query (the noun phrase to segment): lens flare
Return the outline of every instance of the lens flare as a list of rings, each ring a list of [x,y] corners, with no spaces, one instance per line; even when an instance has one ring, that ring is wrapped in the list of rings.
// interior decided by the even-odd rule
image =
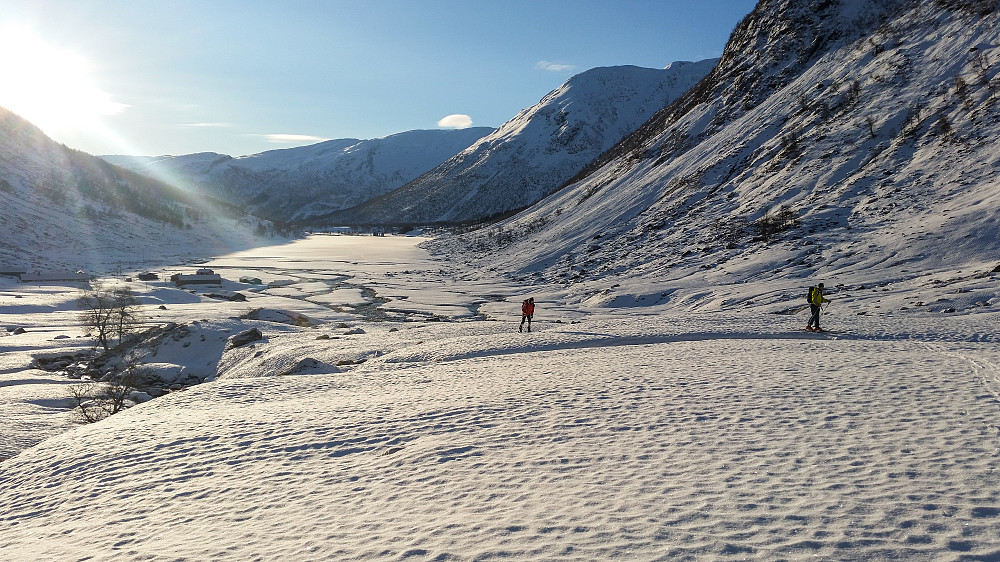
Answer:
[[[125,110],[128,106],[113,99],[111,95],[100,88],[94,78],[91,63],[77,53],[48,44],[27,29],[15,27],[0,28],[0,105],[30,121],[50,135],[65,131],[93,129],[103,117],[118,114]]]

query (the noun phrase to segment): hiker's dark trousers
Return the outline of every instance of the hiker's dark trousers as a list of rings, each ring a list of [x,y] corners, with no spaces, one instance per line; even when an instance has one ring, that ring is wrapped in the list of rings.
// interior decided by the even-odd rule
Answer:
[[[529,332],[531,328],[531,324],[532,316],[530,315],[522,315],[522,318],[520,326],[522,330],[526,320],[527,321],[528,329]]]
[[[820,327],[819,322],[821,307],[820,305],[810,304],[811,310],[811,316],[807,325],[811,326]]]

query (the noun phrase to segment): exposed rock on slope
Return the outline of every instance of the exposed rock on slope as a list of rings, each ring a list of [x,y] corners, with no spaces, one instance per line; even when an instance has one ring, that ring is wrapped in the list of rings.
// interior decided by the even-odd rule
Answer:
[[[571,186],[498,226],[439,243],[438,249],[463,253],[467,261],[551,280],[587,280],[607,272],[680,278],[697,273],[726,284],[744,279],[743,263],[768,261],[775,277],[831,276],[874,268],[884,268],[887,278],[916,276],[935,267],[987,271],[1000,259],[997,246],[1000,152],[992,141],[1000,134],[1000,26],[996,2],[950,2],[897,0],[800,2],[764,0],[735,30],[719,65],[706,79],[605,154]],[[768,231],[782,206],[790,232]]]

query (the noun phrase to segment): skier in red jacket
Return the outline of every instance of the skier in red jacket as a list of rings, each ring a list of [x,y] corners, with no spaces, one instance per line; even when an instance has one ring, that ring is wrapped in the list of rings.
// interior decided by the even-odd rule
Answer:
[[[523,300],[521,309],[522,315],[521,323],[519,327],[519,332],[523,332],[525,321],[527,321],[527,331],[531,332],[531,322],[535,307],[533,297]]]

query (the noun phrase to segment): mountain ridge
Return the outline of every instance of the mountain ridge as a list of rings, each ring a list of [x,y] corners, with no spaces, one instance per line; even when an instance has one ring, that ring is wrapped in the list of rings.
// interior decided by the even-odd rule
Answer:
[[[98,269],[106,271],[120,263],[145,259],[151,262],[184,261],[187,254],[165,256],[161,242],[188,247],[188,254],[203,255],[258,243],[251,231],[263,223],[247,219],[239,209],[213,198],[191,194],[168,184],[111,164],[99,158],[64,146],[47,137],[39,128],[4,108],[0,108],[0,222],[5,225],[0,235],[0,264],[6,270]]]
[[[358,206],[317,218],[328,223],[369,224],[442,223],[475,221],[529,206],[555,190],[582,167],[639,125],[657,110],[688,90],[715,65],[716,59],[694,62],[674,62],[662,70],[630,66],[599,67],[577,74],[470,147],[423,175],[394,191]]]
[[[419,130],[402,132],[375,139],[336,139],[301,147],[280,149],[239,157],[213,153],[199,153],[178,156],[140,157],[105,156],[109,160],[148,175],[183,185],[187,190],[211,194],[236,204],[257,215],[285,222],[300,220],[315,214],[352,206],[394,189],[445,160],[493,130],[488,127],[472,127],[458,130]]]
[[[649,275],[677,280],[690,276],[726,284],[742,279],[741,261],[752,255],[773,255],[775,278],[839,274],[897,264],[894,276],[916,275],[922,267],[991,270],[999,259],[992,216],[998,205],[995,176],[1000,156],[988,140],[999,134],[997,96],[1000,53],[996,11],[983,15],[981,3],[885,2],[763,2],[735,29],[717,70],[610,150],[573,183],[526,211],[493,227],[431,243],[431,248],[484,269],[507,271],[522,282],[597,282],[607,274]],[[773,219],[784,206],[792,215],[789,233],[770,233],[758,228]]]

